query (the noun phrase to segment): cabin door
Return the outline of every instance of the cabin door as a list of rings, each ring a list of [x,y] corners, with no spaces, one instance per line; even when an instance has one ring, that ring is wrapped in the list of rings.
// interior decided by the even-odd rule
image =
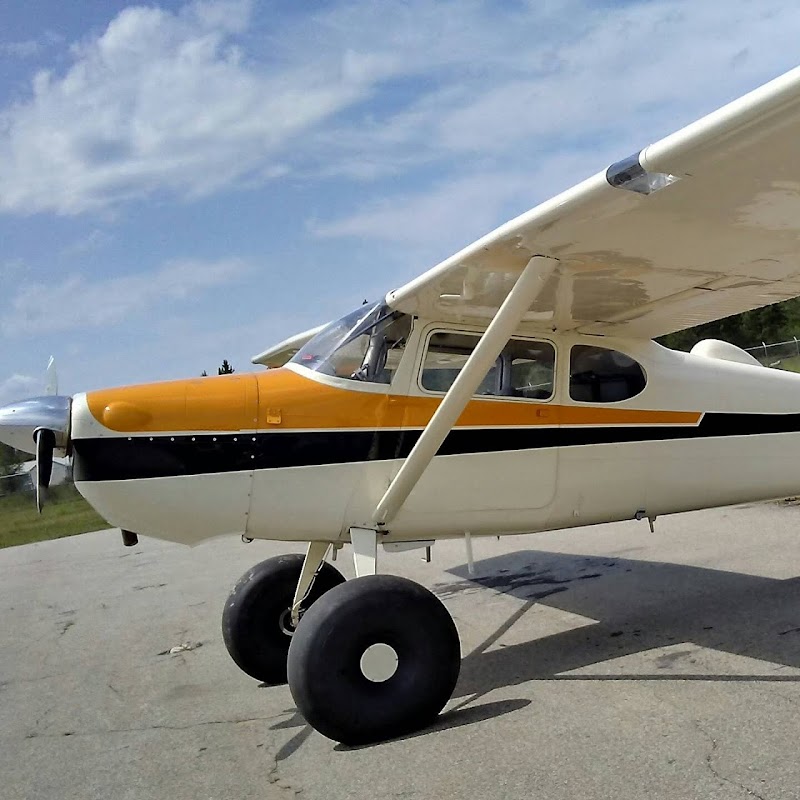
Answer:
[[[497,512],[546,508],[552,501],[556,492],[558,410],[555,404],[556,349],[552,342],[533,338],[513,338],[505,347],[423,476],[406,502],[406,512],[437,515],[458,510]],[[415,386],[411,387],[410,405],[405,428],[414,437],[453,382],[477,343],[480,333],[432,326],[423,334]]]

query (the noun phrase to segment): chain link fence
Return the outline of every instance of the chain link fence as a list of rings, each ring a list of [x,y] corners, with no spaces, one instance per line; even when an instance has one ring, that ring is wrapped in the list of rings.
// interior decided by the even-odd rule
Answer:
[[[763,342],[757,346],[744,349],[766,366],[796,371],[800,371],[800,340],[795,336],[793,339],[782,342],[767,344]]]

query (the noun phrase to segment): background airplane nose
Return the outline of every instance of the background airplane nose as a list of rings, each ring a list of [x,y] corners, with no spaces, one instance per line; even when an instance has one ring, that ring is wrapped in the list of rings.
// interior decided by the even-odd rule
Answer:
[[[16,449],[30,453],[36,453],[36,438],[33,434],[40,429],[51,430],[54,435],[54,447],[65,448],[68,440],[71,397],[53,395],[32,398],[0,407],[0,441]]]
[[[0,441],[24,452],[35,453],[37,465],[37,481],[36,492],[37,508],[41,512],[45,494],[49,484],[52,471],[53,455],[55,448],[66,448],[69,436],[71,397],[67,396],[51,395],[33,398],[8,405],[0,408]]]

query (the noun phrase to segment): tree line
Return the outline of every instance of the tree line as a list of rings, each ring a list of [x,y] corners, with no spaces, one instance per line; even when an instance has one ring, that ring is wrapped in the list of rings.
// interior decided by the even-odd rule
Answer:
[[[26,455],[0,442],[0,477],[16,472],[16,466],[27,458]]]
[[[800,297],[791,300],[746,312],[661,337],[657,341],[669,348],[688,351],[701,339],[718,339],[729,342],[743,348],[755,347],[763,342],[767,344],[790,340],[800,332]]]
[[[221,366],[218,369],[218,375],[232,374],[236,371],[227,360],[228,359],[224,359]],[[206,377],[209,374],[204,369],[200,376]]]

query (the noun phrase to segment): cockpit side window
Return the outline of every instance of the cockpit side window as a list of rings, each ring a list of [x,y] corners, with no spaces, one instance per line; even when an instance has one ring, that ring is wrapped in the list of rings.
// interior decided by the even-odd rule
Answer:
[[[474,349],[479,339],[478,335],[446,332],[437,332],[430,337],[426,352],[421,375],[421,384],[423,388],[437,392],[447,392],[453,383]],[[497,395],[501,393],[500,370],[500,359],[498,358],[485,377],[476,391],[476,395]]]
[[[477,389],[476,395],[515,397],[542,400],[550,399],[553,395],[554,383],[555,349],[550,342],[516,339],[512,339],[508,343]],[[480,339],[478,334],[447,332],[435,332],[429,338],[420,378],[422,388],[435,392],[445,392],[450,388]]]
[[[569,391],[571,399],[580,402],[603,403],[618,402],[629,399],[641,393],[646,386],[646,375],[641,365],[629,356],[615,350],[587,345],[574,345],[570,353],[570,378]]]
[[[292,358],[293,362],[323,374],[370,383],[389,384],[400,362],[411,328],[411,318],[380,303],[365,305],[339,320],[329,325],[313,338]]]

